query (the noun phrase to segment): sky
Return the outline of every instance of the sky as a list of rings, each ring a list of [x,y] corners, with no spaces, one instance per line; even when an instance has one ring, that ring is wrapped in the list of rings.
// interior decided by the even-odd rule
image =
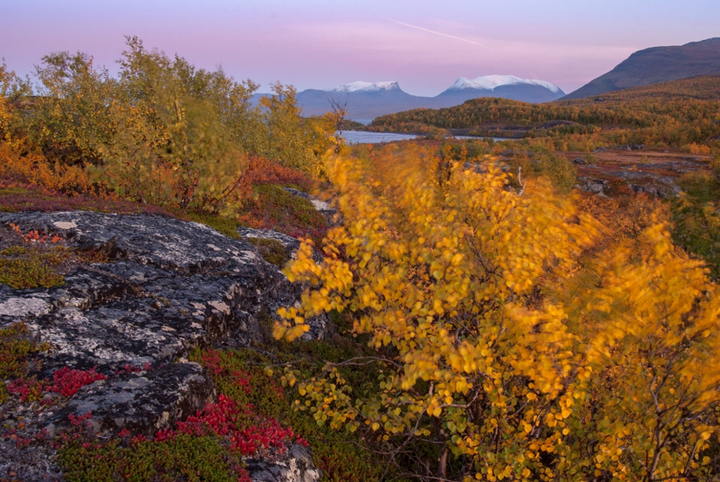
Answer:
[[[459,77],[471,78],[495,74],[550,81],[569,93],[608,71],[637,50],[660,45],[677,45],[720,36],[720,0],[307,0],[0,0],[0,55],[10,69],[22,75],[32,74],[43,55],[58,51],[85,52],[114,74],[128,35],[141,38],[146,48],[156,48],[171,56],[177,53],[198,67],[214,70],[220,67],[237,80],[249,79],[260,85],[259,92],[268,92],[274,82],[293,85],[299,91],[310,88],[326,89],[356,81],[398,81],[403,90],[413,95],[435,96],[447,88]]]

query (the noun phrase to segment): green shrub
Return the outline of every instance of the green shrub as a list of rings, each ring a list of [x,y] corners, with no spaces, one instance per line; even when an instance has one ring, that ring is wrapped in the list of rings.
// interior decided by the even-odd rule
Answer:
[[[190,481],[235,482],[246,479],[238,479],[238,472],[233,465],[241,466],[241,461],[235,457],[230,457],[227,449],[220,444],[218,439],[210,436],[198,437],[187,435],[180,435],[168,440],[157,442],[139,439],[132,441],[115,440],[104,445],[75,440],[65,444],[58,449],[58,460],[63,470],[64,477],[70,482],[114,482],[118,480],[141,481]]]
[[[31,338],[28,327],[22,323],[16,323],[4,328],[0,329],[0,404],[4,403],[7,399],[7,389],[4,382],[14,379],[19,379],[26,376],[30,365],[28,359],[30,355],[48,349],[48,345],[44,344],[39,344]]]
[[[57,271],[57,267],[69,259],[72,254],[68,248],[60,246],[52,247],[48,249],[42,249],[35,247],[16,246],[0,250],[0,283],[4,284],[16,289],[34,288],[39,287],[48,288],[64,285],[64,277]]]

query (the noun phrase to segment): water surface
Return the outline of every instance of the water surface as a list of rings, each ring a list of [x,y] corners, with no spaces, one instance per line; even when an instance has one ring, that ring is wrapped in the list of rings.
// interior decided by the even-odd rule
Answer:
[[[354,131],[342,131],[342,136],[348,144],[371,143],[380,143],[405,140],[412,140],[423,136],[418,136],[411,134],[388,133],[380,132]],[[455,136],[455,139],[483,139],[482,137],[470,136]],[[498,138],[491,138],[496,141],[512,140],[516,140],[518,139]]]
[[[406,140],[411,140],[417,138],[418,136],[410,134],[387,133],[359,131],[343,131],[342,136],[348,144],[367,143],[379,143]]]

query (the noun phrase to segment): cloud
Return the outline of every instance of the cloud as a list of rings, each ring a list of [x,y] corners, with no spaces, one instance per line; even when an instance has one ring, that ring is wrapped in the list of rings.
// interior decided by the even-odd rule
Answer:
[[[488,51],[492,51],[490,48],[478,42],[464,38],[439,32],[425,28],[400,21],[390,18],[385,18],[385,19],[400,25],[430,33],[441,36],[457,40],[476,45],[488,50]]]

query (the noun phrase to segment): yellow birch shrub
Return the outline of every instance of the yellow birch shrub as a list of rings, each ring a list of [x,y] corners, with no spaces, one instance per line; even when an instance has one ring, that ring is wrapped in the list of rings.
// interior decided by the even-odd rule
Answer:
[[[571,197],[557,195],[544,179],[531,180],[518,193],[494,160],[447,166],[426,151],[406,149],[368,160],[338,158],[329,168],[346,224],[327,233],[321,262],[314,260],[311,246],[305,243],[285,271],[290,280],[308,283],[300,306],[279,311],[285,321],[275,325],[274,336],[291,341],[307,331],[306,318],[334,310],[351,313],[355,336],[367,336],[380,371],[379,390],[357,397],[336,366],[328,365],[323,376],[296,382],[300,393],[318,421],[339,428],[368,431],[391,453],[414,442],[443,447],[424,476],[455,480],[655,480],[702,478],[715,471],[718,386],[718,296],[702,265],[674,249],[663,224],[652,224],[635,240],[623,240],[597,252],[603,229],[592,217],[579,211]]]

